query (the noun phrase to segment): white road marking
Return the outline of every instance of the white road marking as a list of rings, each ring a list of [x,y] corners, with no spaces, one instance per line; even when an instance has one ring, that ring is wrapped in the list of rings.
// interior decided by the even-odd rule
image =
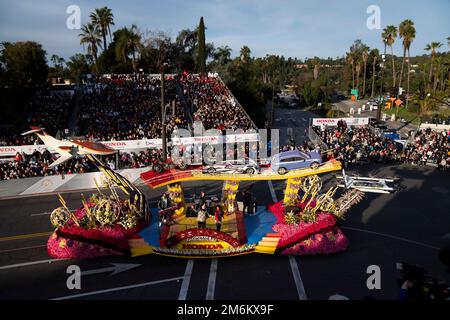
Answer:
[[[208,285],[206,297],[206,300],[214,300],[214,296],[216,280],[217,270],[218,260],[216,259],[212,259],[211,262],[210,272],[208,281]]]
[[[45,244],[43,245],[31,246],[27,247],[15,248],[14,249],[2,250],[1,249],[0,254],[5,253],[20,251],[24,250],[35,249],[48,246]]]
[[[51,299],[52,300],[64,300],[77,298],[95,295],[106,293],[119,291],[132,289],[147,286],[169,282],[175,281],[183,279],[183,277],[174,277],[176,278],[172,278],[160,280],[149,282],[138,284],[121,287],[112,288],[108,289],[84,293],[73,295],[55,298]]]
[[[0,266],[0,270],[3,270],[16,268],[34,265],[48,263],[63,261],[66,261],[70,259],[46,259],[48,260],[43,260],[30,262],[17,264],[2,266]]]
[[[43,212],[41,213],[32,214],[29,216],[36,216],[49,215],[52,213],[50,212]]]
[[[29,216],[36,216],[49,215],[52,213],[50,212],[41,212],[43,213],[38,213],[32,214]],[[70,209],[71,212],[74,212],[79,209]]]
[[[367,230],[349,227],[345,227],[343,226],[340,228],[344,229],[362,232],[381,236],[397,240],[406,242],[425,247],[436,250],[440,250],[441,248],[433,246],[423,243],[408,239],[395,236],[376,232]]]
[[[81,276],[92,275],[111,272],[110,276],[127,271],[140,266],[140,264],[127,264],[111,263],[113,267],[107,267],[98,269],[94,269],[86,271],[81,272]]]
[[[289,261],[293,276],[296,287],[298,294],[300,300],[307,300],[307,296],[305,290],[300,273],[298,267],[297,263],[294,257],[293,256],[289,256]],[[268,183],[271,195],[274,203],[278,202],[278,200],[275,193],[271,179],[270,181],[269,179]]]
[[[278,202],[274,189],[273,184],[271,180],[268,180],[269,189],[271,194],[272,199],[274,203]]]
[[[194,259],[189,259],[187,263],[183,280],[179,295],[178,300],[186,300],[190,282],[191,274],[192,276],[192,271],[194,263]]]
[[[303,283],[300,274],[297,263],[294,257],[293,256],[289,256],[289,260],[294,279],[299,298],[301,300],[308,300]]]

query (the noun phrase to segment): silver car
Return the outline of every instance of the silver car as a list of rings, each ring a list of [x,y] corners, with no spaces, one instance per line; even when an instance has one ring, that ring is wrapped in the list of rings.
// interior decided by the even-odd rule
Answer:
[[[204,166],[202,171],[203,173],[214,174],[219,173],[226,174],[224,173],[234,174],[238,173],[239,174],[255,174],[260,172],[260,166],[254,161],[250,159],[244,159],[240,160],[231,160],[220,162],[216,164],[208,166]]]

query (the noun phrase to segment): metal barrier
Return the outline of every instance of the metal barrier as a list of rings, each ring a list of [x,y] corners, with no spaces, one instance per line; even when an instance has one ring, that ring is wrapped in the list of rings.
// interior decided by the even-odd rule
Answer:
[[[253,129],[259,129],[248,114],[243,107],[235,97],[231,91],[218,74],[217,77],[216,75],[217,79],[222,83],[227,90],[227,91],[234,100],[236,104],[243,112],[250,121],[253,127]]]
[[[311,142],[316,145],[319,145],[321,149],[326,150],[330,149],[329,148],[329,147],[318,135],[311,126],[309,126],[308,131],[308,137]]]

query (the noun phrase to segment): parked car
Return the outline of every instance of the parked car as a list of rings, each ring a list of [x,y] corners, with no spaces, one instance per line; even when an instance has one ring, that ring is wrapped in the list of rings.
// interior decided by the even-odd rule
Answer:
[[[260,166],[254,161],[250,159],[245,160],[244,158],[240,160],[231,160],[220,162],[214,165],[204,166],[202,172],[210,174],[223,173],[228,173],[233,174],[237,173],[242,174],[255,174],[260,172]]]
[[[317,169],[322,163],[322,157],[320,153],[315,151],[309,152],[303,152],[296,150],[292,151],[282,152],[281,153],[274,155],[271,161],[271,166],[272,170],[277,172],[278,174],[282,175],[286,174],[289,170],[293,170],[297,169],[308,168]]]

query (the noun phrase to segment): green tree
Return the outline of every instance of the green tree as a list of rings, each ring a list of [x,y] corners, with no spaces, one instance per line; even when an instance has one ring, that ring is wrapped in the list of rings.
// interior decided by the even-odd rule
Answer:
[[[90,15],[91,21],[100,31],[101,35],[103,39],[103,49],[106,50],[107,46],[106,38],[109,33],[110,41],[112,41],[111,36],[111,32],[110,27],[114,25],[114,17],[111,9],[105,6],[101,8],[96,8]]]
[[[369,47],[368,47],[364,45],[362,49],[361,50],[361,56],[363,63],[363,84],[362,97],[365,97],[366,91],[366,73],[367,65],[369,54]]]
[[[47,81],[48,71],[48,67],[46,59],[46,52],[43,50],[42,45],[36,42],[28,41],[24,42],[14,42],[16,43],[4,42],[1,44],[0,55],[0,60],[3,71],[3,84],[12,87],[37,87],[45,85]]]
[[[247,46],[243,46],[240,51],[240,61],[245,64],[246,64],[250,63],[251,59],[251,51],[249,47]]]
[[[403,39],[403,56],[401,69],[398,87],[400,88],[402,85],[404,65],[406,57],[408,55],[408,72],[407,79],[408,77],[407,84],[407,97],[409,93],[410,63],[410,55],[409,53],[411,44],[415,38],[416,31],[414,26],[414,22],[408,19],[401,22],[398,29],[399,33],[399,37]]]
[[[372,63],[372,84],[371,97],[373,98],[375,95],[375,88],[376,72],[376,68],[377,62],[379,58],[379,50],[377,49],[373,49],[370,51],[370,55]]]
[[[64,71],[65,59],[60,57],[57,55],[53,54],[50,59],[51,62],[52,60],[53,66],[50,73],[53,76],[59,77],[63,77],[64,75]]]
[[[366,45],[362,43],[362,41],[358,39],[354,41],[350,48],[350,52],[347,55],[347,62],[351,65],[352,71],[352,88],[360,89],[359,88],[359,77],[361,69],[361,59],[363,49],[367,47]],[[356,78],[356,88],[355,85],[355,76]]]
[[[178,51],[175,43],[171,43],[171,39],[169,35],[160,31],[155,32],[151,32],[146,34],[148,35],[142,40],[143,44],[141,50],[141,64],[145,70],[150,70],[151,72],[158,73],[160,72],[163,65],[166,62],[172,65],[178,66],[176,63],[177,58],[180,54],[179,49]],[[180,72],[182,70],[176,69],[176,72]]]
[[[383,31],[382,37],[385,41],[386,45],[390,47],[391,51],[391,57],[392,69],[393,81],[392,88],[396,88],[396,79],[395,64],[393,48],[393,44],[394,44],[397,37],[397,29],[398,28],[393,25],[388,25]]]
[[[83,31],[79,34],[80,42],[83,46],[87,45],[87,52],[94,58],[96,71],[98,72],[98,68],[97,64],[98,60],[98,49],[101,45],[101,35],[98,26],[91,23],[82,26],[81,31]]]
[[[228,46],[223,46],[216,48],[213,53],[213,55],[214,61],[218,63],[219,64],[224,65],[231,61],[231,55],[232,49]]]
[[[200,73],[204,74],[206,71],[206,53],[205,26],[203,17],[201,17],[198,29],[198,42],[197,63],[197,71]]]
[[[436,56],[436,50],[442,47],[442,43],[438,42],[432,42],[426,46],[424,50],[429,51],[431,51],[431,62],[428,80],[428,89],[432,90],[431,89],[432,85],[432,81],[434,64]]]
[[[137,53],[141,50],[142,46],[141,41],[141,35],[137,28],[137,26],[133,24],[130,28],[124,28],[120,30],[116,46],[116,60],[121,62],[125,64],[130,54],[132,58],[132,66],[134,71],[137,71]]]
[[[317,80],[319,76],[320,66],[321,62],[320,61],[316,56],[313,60],[314,69],[313,70],[313,79],[316,80]]]
[[[347,54],[347,61],[348,65],[350,65],[351,72],[352,76],[352,89],[355,88],[355,53],[351,52],[350,52],[348,53]]]
[[[178,66],[183,70],[194,70],[195,64],[195,58],[194,54],[196,50],[197,46],[198,32],[198,27],[196,30],[184,29],[179,32],[175,41],[175,46],[176,54],[174,60],[174,64]]]
[[[90,71],[90,66],[92,62],[91,56],[82,54],[74,54],[76,55],[70,57],[67,63],[68,71],[68,75],[70,79],[78,83],[80,83],[82,76],[89,73]]]
[[[435,58],[436,68],[436,70],[433,83],[433,92],[435,93],[437,89],[438,82],[440,81],[440,76],[442,72],[441,70],[442,56],[439,56]]]

